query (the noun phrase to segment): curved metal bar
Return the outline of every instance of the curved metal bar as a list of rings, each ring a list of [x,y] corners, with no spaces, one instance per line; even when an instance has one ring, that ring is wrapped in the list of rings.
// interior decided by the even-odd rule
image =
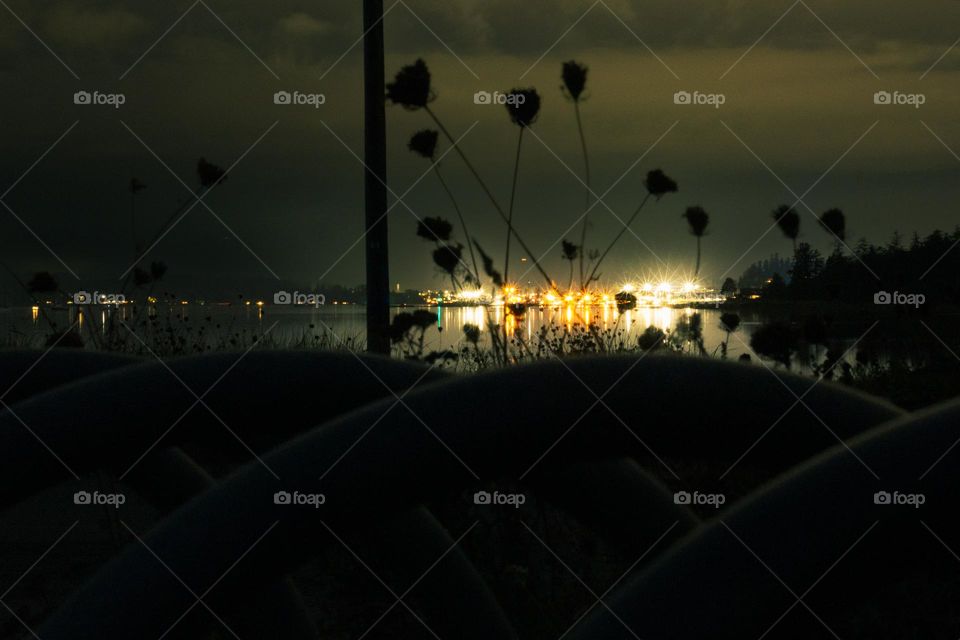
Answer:
[[[169,369],[155,360],[86,378],[32,397],[14,407],[15,415],[0,411],[0,508],[69,477],[65,464],[78,473],[113,464],[120,474],[133,467],[150,448],[192,443],[218,450],[230,445],[262,453],[311,426],[376,400],[404,393],[410,386],[424,386],[448,376],[419,364],[345,353],[251,352],[246,355],[231,353],[189,357],[169,362]]]
[[[380,566],[385,575],[395,575],[412,583],[430,562],[449,551],[446,563],[435,569],[412,596],[427,592],[430,597],[422,598],[422,609],[442,627],[444,620],[461,624],[472,616],[478,616],[475,627],[479,632],[493,633],[487,637],[515,637],[503,611],[460,549],[449,550],[453,542],[431,515],[423,508],[403,515],[396,525],[384,528],[375,538],[381,547],[394,547],[395,553],[388,554]],[[167,512],[213,485],[213,479],[187,455],[175,448],[166,448],[146,456],[125,479],[148,501]],[[287,577],[258,593],[257,608],[228,608],[223,615],[232,628],[252,633],[257,637],[316,638],[316,629],[303,607],[299,593]],[[36,381],[45,379],[50,386],[71,382],[69,372],[78,377],[96,372],[96,367],[109,368],[138,362],[130,358],[77,357],[73,354],[62,358],[58,352],[50,352],[48,364],[61,376],[54,379],[37,377],[31,389],[34,393],[44,390]],[[411,374],[403,385],[410,386],[426,372],[425,368],[398,362],[400,369]],[[9,370],[19,376],[19,364],[36,362],[37,354],[33,353],[17,358]],[[444,587],[455,582],[469,589],[468,602]],[[350,398],[340,394],[335,397],[340,409],[350,409]],[[380,378],[392,379],[383,373],[383,360],[372,365]],[[77,362],[88,366],[62,370],[58,366],[68,367]],[[442,374],[437,370],[429,375],[432,380]],[[381,383],[381,396],[390,393]],[[428,562],[418,565],[428,555]],[[394,389],[399,393],[406,389]]]
[[[394,412],[389,398],[349,414],[302,435],[264,458],[282,479],[278,483],[260,464],[250,464],[168,517],[145,541],[194,590],[213,583],[244,553],[244,559],[217,585],[218,596],[229,600],[305,560],[304,549],[317,549],[316,533],[324,522],[342,531],[365,530],[431,496],[445,495],[476,483],[478,476],[523,478],[536,469],[623,452],[650,454],[644,448],[667,455],[689,454],[706,458],[739,455],[743,437],[753,440],[780,419],[769,453],[784,463],[823,449],[819,421],[795,411],[780,418],[791,398],[784,385],[799,395],[808,390],[812,381],[789,375],[776,381],[763,369],[710,361],[675,358],[602,358],[552,362],[454,380],[412,392],[403,400],[408,410]],[[73,596],[41,629],[44,639],[149,636],[192,603],[182,588],[169,588],[169,575],[145,548],[133,546],[102,569],[83,590]],[[841,437],[849,437],[900,412],[886,404],[825,383],[808,392],[804,402]],[[322,510],[274,502],[277,490],[325,494]],[[519,389],[525,393],[524,402],[515,403],[506,420],[490,420],[486,411],[491,400]],[[624,413],[642,394],[657,401],[625,418],[614,417],[595,400],[603,392],[605,404]],[[732,406],[728,398],[749,388],[757,397],[755,404]],[[719,429],[707,421],[743,427],[738,434],[714,435]],[[274,525],[276,529],[251,550],[250,545]],[[698,404],[689,405],[690,388],[698,392]],[[582,414],[579,429],[569,427]],[[150,601],[148,610],[134,605]],[[587,379],[596,392],[585,389]]]
[[[956,454],[946,455],[960,439],[960,402],[953,402],[936,409],[888,423],[849,443],[849,448],[840,445],[803,464],[736,505],[722,519],[705,526],[643,572],[626,581],[606,602],[620,619],[596,610],[572,636],[577,640],[644,638],[658,639],[718,637],[745,638],[760,637],[796,600],[787,589],[799,594],[814,584],[824,600],[847,600],[877,575],[876,564],[882,559],[885,574],[894,576],[899,563],[891,549],[911,531],[921,534],[929,522],[950,540],[957,533],[956,508],[960,494],[960,462]],[[875,503],[874,492],[885,491],[924,495],[923,508]],[[846,572],[861,579],[859,585],[843,579],[832,585],[819,585],[820,578],[838,561],[856,566]],[[904,554],[903,565],[909,564],[915,552]],[[879,476],[879,480],[865,470],[860,459]],[[846,556],[856,546],[859,553]]]
[[[404,598],[423,618],[432,632],[441,638],[461,638],[465,640],[514,640],[519,637],[493,593],[459,545],[425,507],[419,506],[405,512],[363,535],[363,542],[358,553],[391,588],[399,596],[412,589]]]
[[[77,349],[54,349],[47,352],[35,350],[14,350],[0,352],[0,398],[9,406],[33,396],[89,376],[94,376],[121,367],[141,363],[141,359],[126,355],[98,352],[90,352]]]
[[[653,541],[657,541],[658,548],[666,548],[700,524],[700,519],[687,507],[676,504],[671,493],[652,475],[643,469],[632,459],[618,459],[575,462],[537,477],[533,485],[535,491],[561,508],[606,539],[614,542],[630,556],[635,557],[647,551]]]
[[[281,576],[278,581],[270,582],[258,594],[256,607],[233,607],[218,613],[241,638],[275,638],[279,640],[314,640],[319,637],[318,631],[294,582],[287,576]],[[215,480],[179,448],[167,448],[147,455],[140,467],[126,479],[130,485],[150,503],[166,513],[213,486]],[[189,619],[180,624],[192,622],[191,633],[201,636],[201,623]],[[210,624],[210,616],[204,616],[202,622]]]
[[[505,613],[468,558],[428,510],[423,507],[416,507],[363,537],[366,545],[376,547],[378,561],[369,561],[376,572],[392,582],[392,588],[400,595],[414,584],[418,585],[408,599],[417,605],[441,637],[486,638],[517,638]],[[238,622],[237,631],[239,637],[316,638],[318,633],[291,578],[284,577],[257,594],[256,606],[230,607],[224,609],[222,615],[232,628],[234,618]],[[173,508],[213,486],[213,479],[188,456],[178,449],[172,448],[156,452],[145,459],[143,465],[128,477],[128,481],[145,498],[165,511]],[[431,569],[432,564],[441,558],[445,560]],[[457,584],[457,590],[450,590],[450,584]]]

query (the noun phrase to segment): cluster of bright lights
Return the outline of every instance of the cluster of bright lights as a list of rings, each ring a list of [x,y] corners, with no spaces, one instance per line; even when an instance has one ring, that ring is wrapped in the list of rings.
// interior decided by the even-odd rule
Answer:
[[[526,305],[547,307],[614,306],[623,302],[623,294],[630,294],[640,303],[648,305],[677,304],[704,300],[715,294],[687,274],[661,273],[652,277],[632,279],[615,288],[584,291],[576,290],[563,291],[558,289],[546,290],[534,288],[527,289],[516,283],[507,283],[501,288],[490,291],[480,288],[463,290],[456,292],[421,292],[421,296],[430,304],[452,304],[461,303],[477,305],[490,304],[495,306],[514,305]]]
[[[647,281],[639,285],[632,283],[626,283],[621,288],[622,292],[633,293],[638,291],[643,295],[669,295],[677,293],[688,294],[693,294],[704,289],[698,283],[691,281],[687,281],[680,284],[676,284],[666,281],[655,283]]]
[[[465,290],[458,292],[457,297],[462,300],[467,301],[478,301],[484,297],[485,293],[482,289],[478,289],[474,290]]]
[[[514,285],[507,285],[493,300],[494,305],[513,304],[528,304],[553,307],[566,306],[613,306],[618,303],[617,294],[622,293],[632,294],[640,300],[660,302],[666,301],[679,302],[686,298],[693,298],[707,291],[693,280],[677,284],[664,281],[659,283],[645,282],[641,284],[627,283],[612,291],[595,290],[586,292],[576,291],[561,292],[561,290],[522,292]],[[461,294],[462,299],[468,299]]]

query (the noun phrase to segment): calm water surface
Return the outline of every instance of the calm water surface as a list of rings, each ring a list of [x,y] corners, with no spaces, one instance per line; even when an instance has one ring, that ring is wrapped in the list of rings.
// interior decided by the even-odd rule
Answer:
[[[208,332],[259,334],[267,331],[281,343],[296,342],[327,331],[338,341],[349,339],[362,342],[365,337],[365,307],[361,305],[308,307],[265,306],[261,310],[253,306],[192,305],[156,308],[158,315],[168,315],[175,325],[194,326],[208,325]],[[596,323],[600,328],[621,330],[625,340],[632,343],[649,326],[672,332],[681,318],[701,313],[705,346],[711,354],[725,338],[719,322],[721,311],[716,309],[638,308],[621,313],[611,307],[596,309],[530,308],[521,320],[509,317],[507,328],[531,342],[543,326],[571,327],[588,322]],[[502,323],[502,307],[421,307],[436,315],[436,324],[426,332],[426,349],[455,349],[463,345],[463,327],[467,324],[478,325],[485,333],[489,322]],[[0,309],[0,323],[11,344],[30,344],[49,336],[49,327],[31,307]],[[732,358],[749,351],[741,341],[749,343],[749,336],[759,324],[759,318],[742,316],[741,330],[730,339],[729,352]],[[70,326],[76,319],[76,308],[47,309],[47,314],[62,327]],[[97,312],[83,320],[101,326],[108,313],[120,313],[129,321],[130,308],[122,308],[118,311],[95,307]],[[418,308],[392,308],[391,316]]]

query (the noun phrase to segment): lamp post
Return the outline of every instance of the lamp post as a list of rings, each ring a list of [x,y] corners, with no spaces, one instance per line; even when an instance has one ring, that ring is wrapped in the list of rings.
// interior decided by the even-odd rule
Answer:
[[[365,240],[367,315],[366,321],[367,347],[369,352],[390,355],[389,325],[389,295],[388,225],[385,213],[387,208],[386,167],[386,129],[385,122],[383,0],[363,0],[364,56],[364,113],[365,189]]]

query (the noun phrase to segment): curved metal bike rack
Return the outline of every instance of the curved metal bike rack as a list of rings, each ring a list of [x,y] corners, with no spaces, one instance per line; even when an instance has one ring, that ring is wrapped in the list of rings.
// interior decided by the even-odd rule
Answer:
[[[720,519],[705,526],[618,589],[607,602],[620,619],[598,609],[572,637],[577,640],[633,638],[635,633],[645,638],[760,637],[796,599],[776,582],[780,581],[797,591],[814,583],[860,539],[875,552],[860,570],[879,575],[876,557],[890,557],[889,545],[910,529],[920,531],[924,521],[939,521],[938,531],[958,532],[955,512],[960,496],[960,463],[955,456],[944,456],[960,439],[960,401],[888,423],[844,445],[839,445],[794,469],[735,506]],[[923,494],[926,501],[922,515],[912,507],[900,508],[875,503],[874,492],[893,487]],[[842,583],[830,591],[838,598],[850,594],[857,585]],[[886,535],[883,543],[865,536],[876,522]],[[792,546],[803,553],[785,554],[783,548]],[[889,562],[884,571],[889,576],[891,567]]]
[[[412,391],[403,401],[410,411],[394,411],[377,426],[395,401],[388,398],[352,412],[303,434],[263,458],[282,480],[278,481],[257,461],[249,464],[173,513],[144,540],[195,590],[211,584],[269,527],[276,526],[217,587],[217,601],[244,601],[256,587],[305,561],[304,548],[315,552],[320,544],[315,534],[328,526],[342,532],[362,532],[412,508],[424,499],[453,495],[483,479],[522,479],[533,482],[570,464],[630,455],[655,466],[651,458],[690,455],[698,459],[731,460],[776,421],[777,428],[766,436],[765,456],[784,469],[824,450],[839,437],[847,439],[902,413],[887,404],[824,383],[810,389],[812,381],[784,374],[779,380],[760,368],[680,358],[598,358],[545,363],[521,369],[454,379]],[[153,633],[193,603],[186,590],[164,588],[170,574],[139,544],[107,565],[42,627],[43,638],[139,637]],[[285,508],[272,502],[276,490],[322,491],[328,498],[321,512]],[[487,408],[512,390],[522,390],[523,399],[499,420],[490,420]],[[800,411],[782,413],[790,388],[819,418]],[[752,391],[756,402],[733,405],[729,398]],[[662,504],[663,492],[644,487],[627,495],[659,494],[652,504]],[[604,519],[581,505],[580,516],[602,525]],[[598,477],[622,477],[625,471],[615,465]],[[150,600],[150,610],[132,609],[130,603]],[[696,390],[699,407],[689,407],[690,390]],[[570,430],[570,422],[583,413],[582,424]],[[43,407],[33,406],[34,415],[44,416]],[[630,414],[628,426],[616,414]],[[348,451],[350,464],[337,462]],[[451,399],[460,410],[450,416]],[[830,435],[819,420],[835,427]],[[628,412],[646,397],[640,411]],[[9,434],[0,429],[0,442]]]

